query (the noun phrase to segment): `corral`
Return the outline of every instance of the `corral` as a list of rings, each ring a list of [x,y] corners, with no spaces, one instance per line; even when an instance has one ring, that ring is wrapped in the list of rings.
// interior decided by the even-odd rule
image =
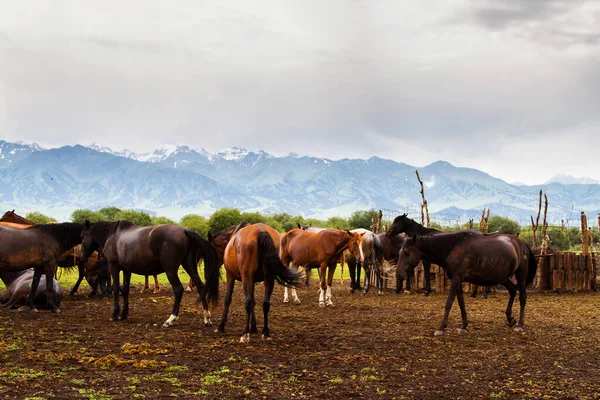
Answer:
[[[160,294],[140,294],[133,289],[130,319],[120,322],[108,322],[112,307],[112,299],[89,299],[82,295],[65,299],[60,314],[0,310],[0,392],[2,398],[120,399],[139,398],[151,399],[177,397],[186,398],[405,398],[597,398],[600,388],[597,357],[600,352],[600,295],[594,292],[574,294],[537,293],[528,295],[526,333],[517,333],[506,325],[504,314],[507,298],[505,293],[495,292],[487,299],[467,299],[467,308],[471,321],[468,334],[459,335],[455,329],[459,324],[458,306],[453,309],[447,335],[434,338],[433,333],[442,314],[446,294],[418,295],[396,295],[388,289],[383,296],[351,294],[336,281],[334,287],[335,307],[320,308],[317,304],[317,289],[313,278],[312,286],[299,291],[302,305],[282,304],[282,287],[276,286],[272,300],[271,317],[272,340],[266,341],[254,334],[247,345],[239,343],[244,318],[243,299],[239,286],[235,291],[226,334],[214,333],[215,327],[204,327],[195,294],[185,294],[180,319],[173,328],[161,328],[161,324],[170,311],[172,296],[170,289]],[[262,313],[257,308],[258,324],[262,322]],[[218,323],[222,306],[214,313]],[[257,296],[262,297],[262,287],[257,285]]]

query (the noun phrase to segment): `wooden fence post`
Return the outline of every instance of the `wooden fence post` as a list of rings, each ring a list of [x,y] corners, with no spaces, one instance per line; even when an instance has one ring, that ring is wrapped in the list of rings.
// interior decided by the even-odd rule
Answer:
[[[589,246],[588,237],[588,232],[587,219],[585,214],[582,210],[581,215],[581,223],[582,245],[582,254],[587,255],[588,255],[588,244]]]
[[[424,186],[419,174],[418,169],[415,170],[418,181],[420,185],[420,191],[422,198],[421,215],[422,225],[429,227],[430,225],[430,218],[428,208],[428,204],[426,199],[424,195]],[[426,220],[425,218],[426,215]],[[426,221],[426,226],[425,224]]]
[[[534,224],[533,216],[531,216],[532,230],[532,244],[534,248],[538,247],[537,234],[536,235],[539,225],[539,220],[541,211],[542,201],[542,190],[540,190],[539,195],[538,211],[536,219]]]

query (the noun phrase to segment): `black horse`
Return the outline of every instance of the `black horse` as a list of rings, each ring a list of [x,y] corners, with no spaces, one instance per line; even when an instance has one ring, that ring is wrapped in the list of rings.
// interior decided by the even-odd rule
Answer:
[[[451,284],[445,308],[445,314],[439,329],[435,332],[436,336],[442,335],[447,325],[449,313],[456,295],[461,310],[462,324],[459,333],[465,333],[468,325],[462,287],[462,281],[485,286],[501,284],[506,287],[510,295],[506,313],[507,321],[511,327],[516,324],[511,312],[518,287],[520,306],[520,317],[515,330],[522,331],[524,322],[524,311],[526,303],[526,287],[534,280],[537,269],[537,263],[534,255],[528,245],[513,235],[496,234],[491,236],[477,235],[477,231],[468,230],[451,233],[442,233],[434,235],[415,236],[406,239],[399,255],[397,270],[401,277],[405,277],[408,270],[412,269],[423,259],[435,263],[443,268],[450,279]],[[512,282],[510,276],[516,276],[517,286]]]
[[[165,272],[174,292],[175,300],[171,316],[164,322],[163,327],[170,327],[178,317],[180,304],[184,289],[177,273],[181,264],[196,286],[206,314],[208,309],[206,289],[199,277],[197,265],[201,258],[205,262],[205,273],[219,268],[220,263],[215,248],[196,233],[173,224],[140,227],[128,221],[121,220],[114,222],[98,222],[91,224],[87,220],[82,235],[83,252],[80,261],[85,262],[94,250],[101,248],[108,263],[113,283],[114,308],[111,320],[127,319],[129,309],[129,286],[132,273],[143,275],[153,275]],[[123,271],[123,309],[120,313],[119,300],[119,271]]]
[[[418,235],[425,235],[441,233],[439,230],[432,228],[428,228],[407,217],[406,213],[395,218],[390,228],[386,233],[389,238],[404,232],[407,236]],[[431,291],[430,274],[431,266],[431,262],[422,259],[425,279],[425,289],[423,293],[426,297]],[[396,294],[401,292],[403,280],[397,276],[397,283]],[[406,290],[410,290],[411,284],[411,278],[412,274],[408,273],[406,280]],[[491,290],[489,286],[485,286],[484,295],[486,299]],[[475,297],[478,290],[478,286],[475,286],[471,296]]]
[[[6,289],[0,295],[0,308],[15,308],[26,304],[27,297],[30,292],[34,274],[34,270],[29,269],[21,271],[6,271],[0,270],[0,279],[4,282]],[[34,306],[41,309],[48,309],[49,305],[47,301],[48,295],[46,288],[46,276],[42,276],[33,299]],[[53,304],[58,308],[63,297],[62,288],[57,280],[53,278]]]
[[[84,229],[84,225],[75,223],[59,223],[57,224],[43,224],[35,225],[25,229],[19,229],[4,227],[0,227],[0,270],[7,271],[20,271],[34,267],[34,273],[31,284],[31,289],[26,304],[30,309],[35,309],[34,299],[42,273],[49,277],[54,277],[57,264],[61,255],[81,242],[81,234]],[[46,279],[47,304],[49,309],[54,312],[61,312],[55,302],[55,293],[52,279]]]

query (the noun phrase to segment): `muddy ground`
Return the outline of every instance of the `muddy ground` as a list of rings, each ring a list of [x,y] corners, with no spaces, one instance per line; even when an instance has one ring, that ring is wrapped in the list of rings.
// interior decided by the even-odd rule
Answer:
[[[440,399],[445,398],[600,398],[600,293],[582,294],[534,294],[529,296],[525,333],[520,334],[506,326],[504,314],[507,298],[505,293],[492,293],[489,299],[466,299],[470,322],[468,334],[458,335],[459,311],[455,303],[445,337],[434,337],[433,333],[441,320],[445,295],[397,295],[387,291],[384,296],[350,294],[338,282],[334,287],[334,308],[318,308],[315,281],[311,287],[300,291],[302,305],[282,304],[282,287],[275,287],[270,322],[273,339],[268,342],[253,334],[250,344],[239,343],[243,322],[242,288],[237,284],[226,334],[218,334],[202,325],[195,295],[185,294],[180,319],[173,328],[163,329],[160,324],[170,315],[172,293],[167,285],[161,294],[139,294],[139,288],[133,290],[130,316],[127,321],[109,322],[112,299],[89,299],[83,295],[64,299],[60,314],[0,310],[0,398],[65,399],[247,398],[286,399],[324,398]],[[259,332],[262,327],[262,286],[257,286]],[[218,323],[222,308],[218,307],[214,318]]]

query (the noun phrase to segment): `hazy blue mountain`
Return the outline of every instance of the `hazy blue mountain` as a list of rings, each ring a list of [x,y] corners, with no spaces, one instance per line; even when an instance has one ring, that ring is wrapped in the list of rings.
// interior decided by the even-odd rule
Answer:
[[[418,210],[421,200],[414,166],[379,158],[334,160],[290,154],[280,158],[261,150],[253,151],[237,148],[224,149],[214,153],[185,146],[165,146],[149,153],[139,154],[129,150],[117,151],[94,144],[88,147],[68,146],[55,149],[44,149],[36,145],[0,141],[0,202],[4,207],[45,212],[65,220],[75,208],[98,208],[111,205],[145,210],[178,219],[184,214],[194,212],[206,215],[221,207],[237,207],[243,210],[270,212],[286,212],[308,216],[327,217],[335,215],[346,216],[359,209],[380,208],[392,210]],[[514,185],[475,169],[456,167],[444,161],[438,161],[419,169],[431,213],[445,223],[454,219],[464,222],[471,218],[478,219],[483,208],[491,208],[493,214],[507,216],[525,223],[536,211],[539,190],[544,188],[550,199],[549,217],[556,221],[583,210],[596,213],[600,206],[600,184],[564,184],[557,182],[534,186]]]

